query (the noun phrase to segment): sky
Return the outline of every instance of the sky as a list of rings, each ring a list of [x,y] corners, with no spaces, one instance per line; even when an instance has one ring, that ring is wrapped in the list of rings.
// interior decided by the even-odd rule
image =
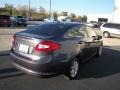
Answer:
[[[114,8],[115,0],[52,0],[50,1],[52,1],[52,11],[63,12],[61,11],[66,11],[70,13],[74,13],[78,15],[82,15],[95,14],[108,14],[113,13]],[[40,6],[44,7],[48,12],[49,8],[49,2],[50,0],[34,0],[30,0],[31,2],[31,7],[33,7],[39,9]],[[29,0],[4,0],[0,0],[0,7],[3,7],[5,3],[13,4],[14,6],[21,5],[28,5]]]

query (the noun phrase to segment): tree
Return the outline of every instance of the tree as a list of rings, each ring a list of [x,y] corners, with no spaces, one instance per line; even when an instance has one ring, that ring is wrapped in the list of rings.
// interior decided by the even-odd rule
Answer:
[[[87,20],[87,16],[84,15],[81,20],[82,22],[86,22]]]
[[[28,14],[28,7],[25,5],[19,6],[21,5],[17,6],[18,15],[27,16]],[[30,11],[31,13],[31,10]]]
[[[69,17],[70,17],[71,21],[75,21],[76,15],[73,13],[71,13]]]
[[[13,5],[7,4],[6,2],[5,7],[6,14],[11,15],[12,15],[12,13]]]
[[[75,20],[76,21],[81,22],[82,17],[81,16],[77,16]]]
[[[41,6],[40,5],[39,12],[41,14],[45,14],[46,12],[46,10]]]
[[[12,11],[12,15],[16,16],[19,15],[19,11],[15,8],[13,7]]]
[[[68,12],[63,11],[62,14],[62,16],[68,16]]]
[[[41,20],[45,20],[43,19],[47,18],[47,14],[45,8],[44,8],[41,6],[40,5],[39,12],[39,19]]]
[[[56,10],[54,13],[53,11],[53,16],[56,21],[58,17],[58,14]]]

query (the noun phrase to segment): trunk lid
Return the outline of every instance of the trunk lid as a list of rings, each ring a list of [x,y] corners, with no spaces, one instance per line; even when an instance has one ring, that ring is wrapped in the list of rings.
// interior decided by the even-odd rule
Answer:
[[[23,55],[23,56],[31,58],[37,56],[39,54],[41,53],[37,53],[35,50],[36,45],[41,41],[45,40],[49,40],[49,39],[53,37],[51,36],[40,36],[32,34],[24,33],[18,33],[20,34],[16,34],[14,37],[13,51],[16,53]]]

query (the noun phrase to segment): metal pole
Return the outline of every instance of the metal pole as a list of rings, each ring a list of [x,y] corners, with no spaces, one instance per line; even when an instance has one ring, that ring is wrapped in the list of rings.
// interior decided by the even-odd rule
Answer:
[[[49,14],[51,18],[51,0],[50,1],[50,5]]]
[[[28,18],[30,21],[30,0],[29,1],[29,13]]]

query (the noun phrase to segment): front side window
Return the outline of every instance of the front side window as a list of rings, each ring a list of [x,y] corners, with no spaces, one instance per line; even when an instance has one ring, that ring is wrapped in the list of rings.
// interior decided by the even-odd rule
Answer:
[[[86,27],[87,32],[89,37],[97,36],[96,32],[90,27]]]
[[[84,27],[82,27],[78,26],[80,27],[75,27],[69,30],[68,34],[67,32],[67,37],[78,37],[82,38],[83,37],[87,37],[87,34],[85,30],[84,31]]]
[[[107,23],[102,26],[104,27],[116,29],[120,29],[120,24],[112,23]]]

